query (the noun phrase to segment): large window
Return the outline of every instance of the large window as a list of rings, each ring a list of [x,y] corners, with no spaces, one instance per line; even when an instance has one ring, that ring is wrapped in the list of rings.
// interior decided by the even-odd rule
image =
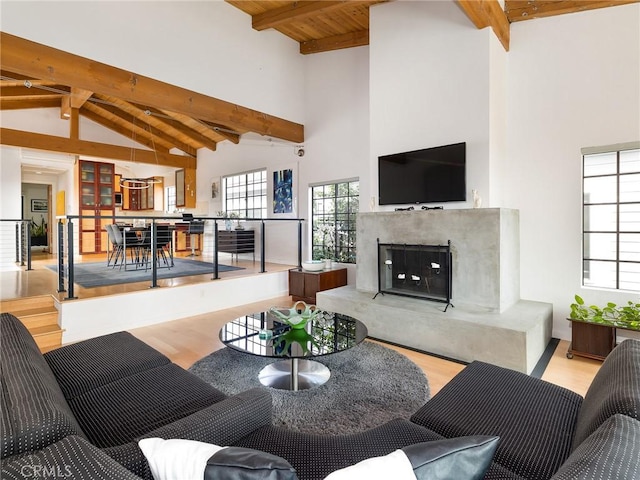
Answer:
[[[597,151],[593,153],[583,151],[584,172],[583,177],[583,282],[584,286],[636,291],[640,291],[640,148],[620,149],[605,152]]]
[[[266,218],[267,214],[267,189],[266,170],[259,170],[236,175],[224,177],[223,182],[225,209],[227,215],[233,215],[242,218]]]
[[[344,263],[356,263],[356,215],[359,209],[359,181],[353,180],[336,183],[312,186],[311,188],[312,206],[312,259],[332,259]]]

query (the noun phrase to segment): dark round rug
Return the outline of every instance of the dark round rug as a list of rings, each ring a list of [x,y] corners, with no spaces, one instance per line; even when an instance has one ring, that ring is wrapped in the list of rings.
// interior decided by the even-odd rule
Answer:
[[[355,433],[380,425],[395,418],[408,418],[429,399],[429,388],[427,379],[421,369],[406,357],[379,344],[366,341],[356,347],[343,352],[312,358],[330,368],[331,376],[325,385],[307,390],[293,392],[265,387],[259,383],[258,374],[263,367],[277,359],[254,356],[226,348],[217,351],[195,363],[189,370],[224,393],[231,395],[256,387],[266,388],[270,391],[273,401],[273,424],[306,433],[329,434]]]

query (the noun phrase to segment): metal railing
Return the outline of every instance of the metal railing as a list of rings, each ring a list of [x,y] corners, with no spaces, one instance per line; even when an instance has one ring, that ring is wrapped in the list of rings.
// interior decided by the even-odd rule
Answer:
[[[165,224],[169,222],[175,222],[186,223],[183,217],[133,216],[92,216],[66,215],[57,218],[57,230],[58,264],[57,268],[58,276],[58,292],[67,292],[65,299],[75,299],[74,276],[75,276],[74,257],[79,251],[75,244],[75,240],[79,233],[76,229],[76,222],[93,219],[100,224],[103,219],[110,222],[119,223],[130,222],[134,220],[138,222],[144,221],[150,235],[150,245],[155,246],[158,233],[158,224]],[[273,219],[251,218],[242,218],[243,222],[257,223],[259,227],[259,243],[260,273],[266,273],[266,225],[278,222],[297,222],[297,265],[300,269],[302,265],[302,226],[304,219],[297,218]],[[211,280],[219,279],[219,257],[220,249],[218,221],[224,222],[229,220],[222,217],[194,217],[190,220],[209,222],[213,222],[213,241],[211,246],[212,266],[212,275]],[[158,287],[158,261],[156,248],[151,248],[149,262],[151,269],[150,289]]]
[[[3,257],[10,254],[13,258],[13,253],[9,253],[10,249],[15,251],[15,263],[21,266],[26,266],[26,270],[32,270],[31,244],[30,227],[31,220],[15,219],[0,219],[0,231]]]

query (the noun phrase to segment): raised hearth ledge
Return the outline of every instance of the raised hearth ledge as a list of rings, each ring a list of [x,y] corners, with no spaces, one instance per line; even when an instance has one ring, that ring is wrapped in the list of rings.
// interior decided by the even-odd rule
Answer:
[[[393,295],[378,295],[374,301],[375,292],[360,291],[350,285],[317,293],[317,305],[321,308],[346,314],[361,320],[368,328],[370,336],[391,342],[467,362],[478,360],[530,374],[535,367],[551,338],[552,326],[552,304],[548,303],[521,300],[502,313],[488,313],[479,309],[475,311],[468,307],[449,307],[448,312],[443,312],[446,304]]]

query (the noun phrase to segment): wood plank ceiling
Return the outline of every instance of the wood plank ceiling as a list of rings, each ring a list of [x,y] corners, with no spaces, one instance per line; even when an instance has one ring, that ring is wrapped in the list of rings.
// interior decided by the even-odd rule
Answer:
[[[304,126],[160,82],[2,33],[2,43],[0,71],[0,110],[44,108],[60,108],[60,118],[69,120],[70,140],[2,129],[2,143],[20,146],[55,144],[58,151],[79,154],[94,152],[122,157],[130,155],[130,151],[79,140],[79,116],[85,117],[154,151],[154,155],[143,149],[136,154],[139,160],[174,166],[185,166],[185,159],[195,159],[197,150],[204,147],[215,151],[218,142],[227,141],[237,144],[244,133],[253,132],[298,143],[304,140]],[[250,15],[253,29],[260,31],[273,28],[298,42],[303,55],[369,44],[369,8],[389,0],[312,1],[226,0],[229,4]],[[477,28],[491,27],[505,48],[509,50],[509,25],[514,22],[636,2],[640,0],[578,1],[506,0],[504,10],[496,0],[454,0]],[[169,154],[172,149],[179,149],[183,155]]]
[[[225,0],[230,4],[251,16],[253,29],[260,31],[272,28],[300,43],[300,53],[309,54],[369,44],[369,8],[389,0],[356,1],[315,1]],[[513,22],[606,7],[638,2],[640,0],[616,0],[602,1],[580,0],[573,1],[557,0],[552,1],[536,0],[505,0],[504,10],[496,0],[455,0],[478,29],[491,26],[507,51],[509,42],[509,24]]]

